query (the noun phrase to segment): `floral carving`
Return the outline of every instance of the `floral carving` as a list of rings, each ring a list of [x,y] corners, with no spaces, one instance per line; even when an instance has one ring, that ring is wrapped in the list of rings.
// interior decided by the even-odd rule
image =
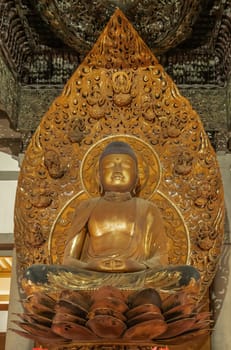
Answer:
[[[72,121],[68,134],[68,139],[69,137],[70,141],[74,143],[75,142],[79,144],[81,143],[81,142],[84,138],[86,134],[86,127],[84,121],[85,120],[80,119],[76,119]]]
[[[28,238],[26,244],[27,242],[28,246],[36,248],[40,247],[46,240],[42,231],[41,223],[35,222],[30,226],[30,230],[28,230]]]
[[[216,237],[213,237],[214,233],[214,229],[212,229],[205,223],[201,223],[200,226],[199,233],[198,231],[197,243],[199,247],[203,250],[210,250],[212,247],[214,243],[214,238]]]
[[[66,44],[73,48],[78,52],[80,46],[89,49],[99,35],[106,23],[107,18],[111,16],[116,7],[123,9],[124,13],[130,16],[134,21],[140,34],[143,37],[152,41],[152,48],[158,53],[168,50],[183,41],[190,33],[194,22],[200,13],[201,9],[201,4],[199,0],[171,0],[155,1],[151,0],[133,1],[98,0],[93,3],[82,0],[75,1],[39,0],[37,6],[38,10],[46,21]],[[97,8],[97,16],[95,15]]]
[[[42,120],[32,139],[25,155],[16,198],[15,235],[19,254],[18,262],[21,272],[30,263],[48,261],[49,254],[54,255],[51,260],[61,262],[65,238],[64,232],[68,226],[74,210],[73,200],[98,195],[97,178],[98,147],[106,143],[113,137],[124,138],[133,145],[139,156],[140,188],[139,195],[156,202],[165,216],[169,242],[172,253],[169,261],[182,263],[182,259],[198,268],[202,276],[202,286],[198,298],[205,293],[214,276],[219,255],[222,248],[224,211],[222,182],[215,154],[198,116],[189,103],[179,92],[176,86],[121,12],[117,10],[97,42],[65,86],[61,95],[54,101]],[[36,248],[36,255],[24,244],[32,221],[43,223],[45,243]],[[26,263],[23,256],[29,256]],[[182,258],[182,245],[185,249]]]
[[[48,207],[51,204],[52,200],[51,196],[50,195],[50,191],[46,189],[42,188],[37,188],[39,189],[34,189],[31,193],[30,197],[30,201],[33,206],[37,208],[44,208]]]
[[[114,93],[113,100],[116,105],[120,107],[122,107],[126,106],[130,104],[132,100],[131,89],[131,80],[128,75],[124,72],[117,72],[113,74],[112,79],[112,86]]]
[[[44,155],[44,164],[46,167],[50,176],[55,179],[60,178],[64,175],[65,171],[64,167],[61,162],[60,158],[56,151],[52,150],[47,150]]]
[[[191,172],[193,160],[193,157],[189,152],[185,151],[187,152],[182,152],[178,157],[175,166],[175,170],[176,174],[183,175],[187,175]]]

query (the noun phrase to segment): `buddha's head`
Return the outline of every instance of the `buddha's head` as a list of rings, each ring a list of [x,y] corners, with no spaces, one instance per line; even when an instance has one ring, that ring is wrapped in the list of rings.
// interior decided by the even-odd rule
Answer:
[[[127,143],[120,141],[114,141],[107,145],[100,157],[99,163],[99,167],[100,183],[104,192],[111,192],[109,191],[118,192],[134,192],[136,188],[138,177],[138,172],[137,159],[135,154],[132,148]]]

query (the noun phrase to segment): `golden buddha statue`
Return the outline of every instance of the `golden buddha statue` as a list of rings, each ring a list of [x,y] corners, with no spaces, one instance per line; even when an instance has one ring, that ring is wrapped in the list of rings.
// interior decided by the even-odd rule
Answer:
[[[68,243],[64,255],[64,264],[74,267],[107,272],[132,272],[144,270],[148,268],[166,266],[168,263],[168,255],[166,247],[167,238],[165,234],[164,227],[159,210],[150,202],[135,196],[135,191],[138,183],[137,160],[133,151],[128,144],[121,142],[112,142],[104,151],[100,158],[100,182],[102,189],[102,197],[84,203],[82,208],[77,209],[75,218],[69,233]],[[87,215],[88,236],[80,232],[82,228],[80,224],[81,217]],[[86,203],[88,212],[86,215]]]
[[[15,218],[15,237],[19,272],[24,273],[22,284],[27,296],[23,302],[25,313],[19,316],[23,322],[16,323],[25,331],[17,333],[46,345],[64,343],[66,348],[79,349],[82,340],[88,349],[101,347],[109,342],[114,345],[141,344],[154,340],[161,344],[182,344],[188,336],[196,338],[210,329],[209,313],[201,313],[200,302],[212,281],[222,246],[224,209],[222,184],[215,155],[198,116],[186,99],[181,96],[177,88],[119,9],[117,9],[98,41],[66,85],[61,95],[55,100],[41,122],[25,155],[17,191]],[[99,182],[95,168],[99,158]],[[103,146],[113,139],[118,141],[110,143],[102,152]],[[200,287],[197,295],[193,294],[196,286]],[[196,339],[193,349],[200,348]],[[28,241],[28,228],[32,228],[31,234]]]
[[[33,283],[44,283],[51,281],[54,275],[65,279],[65,272],[71,272],[76,283],[75,288],[83,289],[96,288],[108,284],[124,289],[131,289],[149,287],[160,289],[176,289],[189,284],[191,280],[196,281],[200,280],[200,275],[194,267],[188,265],[178,266],[170,266],[168,260],[167,238],[161,213],[154,203],[136,196],[139,183],[137,159],[133,150],[127,143],[120,141],[115,141],[107,145],[99,158],[99,175],[101,196],[83,201],[76,209],[75,215],[67,236],[67,242],[64,254],[63,265],[34,265],[26,271],[25,278]]]

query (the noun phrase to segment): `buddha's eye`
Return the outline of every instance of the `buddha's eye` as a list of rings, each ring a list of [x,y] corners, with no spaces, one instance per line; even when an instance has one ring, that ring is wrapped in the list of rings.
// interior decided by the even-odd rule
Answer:
[[[132,165],[133,163],[129,161],[125,161],[122,163],[125,168],[129,168],[133,166]]]
[[[111,162],[108,162],[104,163],[103,167],[107,169],[107,168],[111,168],[114,167],[115,163],[110,161]]]

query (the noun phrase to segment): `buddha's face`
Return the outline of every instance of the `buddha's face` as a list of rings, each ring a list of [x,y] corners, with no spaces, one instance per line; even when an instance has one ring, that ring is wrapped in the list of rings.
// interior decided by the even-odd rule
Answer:
[[[136,185],[137,175],[137,168],[135,160],[127,154],[109,154],[102,159],[100,163],[100,178],[104,191],[126,192],[130,192],[134,189]]]

